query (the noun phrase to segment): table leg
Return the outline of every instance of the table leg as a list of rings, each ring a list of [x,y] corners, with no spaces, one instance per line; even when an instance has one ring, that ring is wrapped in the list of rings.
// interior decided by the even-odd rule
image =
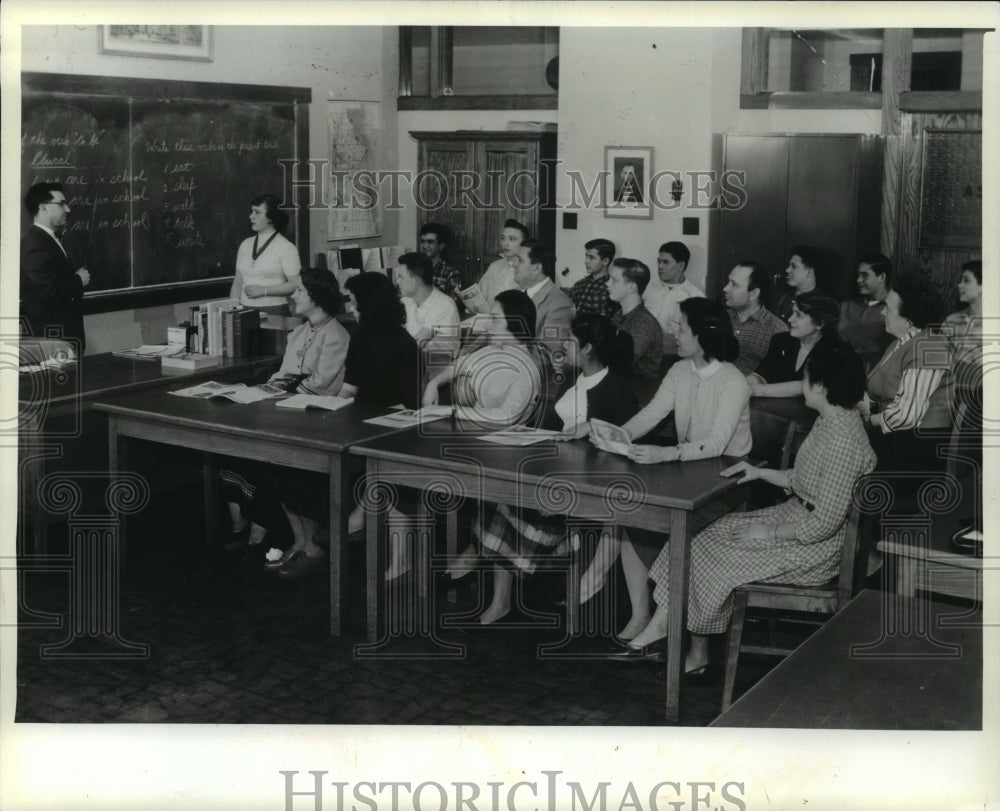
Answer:
[[[911,598],[915,596],[918,573],[918,561],[914,558],[896,556],[896,562],[897,570],[896,591],[898,595]]]
[[[680,681],[683,663],[689,578],[690,552],[690,539],[688,527],[688,513],[683,510],[677,509],[672,511],[669,542],[669,590],[665,716],[668,722],[676,722],[679,717],[679,703]]]
[[[350,494],[347,490],[349,477],[347,469],[348,457],[346,453],[342,454],[331,453],[329,463],[329,506],[330,604],[330,635],[339,636],[341,632],[344,578],[347,562],[347,519],[351,509]]]
[[[205,523],[205,539],[207,546],[217,543],[219,535],[219,522],[218,518],[219,506],[219,495],[217,467],[212,454],[205,451],[202,456],[203,464],[203,492]]]
[[[116,415],[108,414],[108,467],[109,481],[115,481],[119,472],[127,470],[127,439],[123,436],[119,437],[119,419]],[[128,515],[124,512],[119,519],[119,565],[121,569],[125,568],[126,560],[128,525]]]
[[[382,539],[386,529],[386,517],[384,509],[377,509],[366,517],[366,627],[368,641],[374,643],[377,638],[379,601],[382,593],[383,577],[385,566]],[[369,487],[378,483],[378,459],[367,459],[366,477]]]

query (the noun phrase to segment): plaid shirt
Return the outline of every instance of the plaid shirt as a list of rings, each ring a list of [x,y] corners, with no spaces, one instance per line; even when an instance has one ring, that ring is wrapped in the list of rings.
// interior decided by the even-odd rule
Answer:
[[[729,315],[739,346],[739,355],[733,364],[745,375],[755,372],[767,352],[771,339],[775,334],[788,332],[788,326],[762,305],[756,313],[750,316],[746,321],[740,322],[738,312],[728,308]]]
[[[442,260],[434,266],[433,275],[433,286],[439,290],[457,301],[458,300],[457,291],[462,288],[460,273]]]
[[[607,276],[597,277],[588,273],[584,278],[577,281],[568,292],[576,308],[576,314],[598,314],[610,318],[619,308],[618,304],[610,300],[607,288]]]

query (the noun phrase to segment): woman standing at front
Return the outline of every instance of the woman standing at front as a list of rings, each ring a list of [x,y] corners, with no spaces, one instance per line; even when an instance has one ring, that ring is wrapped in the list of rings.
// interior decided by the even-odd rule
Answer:
[[[285,316],[289,314],[288,297],[297,287],[301,264],[296,247],[280,233],[288,226],[288,214],[280,208],[280,201],[275,195],[260,195],[251,200],[250,224],[255,235],[242,242],[237,253],[235,277],[230,292],[230,298],[238,299],[242,305],[274,315]]]

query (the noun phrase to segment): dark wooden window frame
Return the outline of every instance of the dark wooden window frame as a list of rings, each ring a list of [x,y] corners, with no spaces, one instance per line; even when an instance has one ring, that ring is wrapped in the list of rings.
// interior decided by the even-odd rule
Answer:
[[[882,92],[853,92],[767,91],[769,28],[743,28],[742,48],[740,109],[881,109],[883,105]],[[982,91],[908,91],[908,76],[906,76],[907,89],[900,93],[899,108],[906,112],[976,111],[982,109]],[[908,32],[909,46],[912,49],[912,29],[904,29]],[[887,49],[893,44],[887,41]]]
[[[430,86],[431,96],[416,96],[412,94],[412,55],[413,39],[411,26],[399,26],[399,83],[397,110],[493,110],[558,109],[558,94],[452,95],[453,69],[454,30],[452,26],[431,27]]]

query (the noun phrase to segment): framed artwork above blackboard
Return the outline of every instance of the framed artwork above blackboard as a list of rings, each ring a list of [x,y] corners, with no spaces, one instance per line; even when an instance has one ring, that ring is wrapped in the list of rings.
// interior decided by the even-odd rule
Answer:
[[[930,130],[924,130],[920,206],[920,247],[979,248],[982,244],[982,131]]]
[[[98,25],[99,54],[132,56],[201,61],[212,61],[212,35],[211,26],[203,25]]]

